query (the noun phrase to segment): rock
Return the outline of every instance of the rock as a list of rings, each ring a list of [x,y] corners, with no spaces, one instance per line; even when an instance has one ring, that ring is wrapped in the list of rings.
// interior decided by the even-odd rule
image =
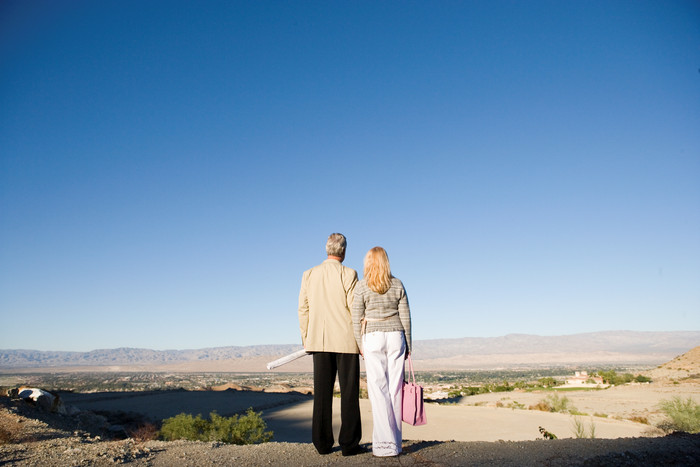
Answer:
[[[23,400],[34,404],[47,412],[59,412],[59,409],[62,404],[58,395],[53,394],[40,388],[21,387],[17,389],[17,397]]]

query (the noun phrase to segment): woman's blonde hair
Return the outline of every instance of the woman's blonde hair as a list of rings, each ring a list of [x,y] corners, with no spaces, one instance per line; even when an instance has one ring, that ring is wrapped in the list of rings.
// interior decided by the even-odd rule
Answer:
[[[373,247],[366,255],[364,261],[364,278],[369,288],[376,293],[383,294],[387,292],[391,286],[391,281],[392,277],[388,256],[385,250],[381,247]]]

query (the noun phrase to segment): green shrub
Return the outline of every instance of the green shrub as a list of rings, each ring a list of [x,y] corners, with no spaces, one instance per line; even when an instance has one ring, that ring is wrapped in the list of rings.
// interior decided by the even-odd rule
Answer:
[[[203,441],[208,440],[208,422],[202,418],[200,413],[195,418],[190,414],[181,413],[173,417],[164,420],[160,432],[160,437],[167,441],[179,439],[196,440]]]
[[[232,444],[255,444],[270,441],[274,434],[270,431],[265,431],[266,425],[260,414],[255,412],[250,407],[244,416],[235,415],[231,417],[223,417],[212,411],[209,420],[205,420],[198,414],[195,418],[190,414],[181,414],[164,420],[160,433],[161,439],[168,441],[179,439],[184,439],[198,441],[215,441]]]
[[[554,393],[549,395],[544,399],[540,401],[535,405],[529,407],[530,410],[537,410],[549,412],[571,413],[577,415],[581,415],[574,406],[570,405],[570,401],[566,396],[560,397],[558,394]]]
[[[661,401],[660,406],[663,413],[669,418],[658,426],[666,432],[681,431],[691,433],[700,433],[700,405],[690,397],[685,400],[678,396],[668,400]]]
[[[550,412],[567,412],[573,408],[569,406],[570,400],[565,396],[560,397],[555,393],[551,394],[545,398],[545,402],[550,408]]]
[[[576,438],[586,438],[595,439],[596,426],[592,419],[590,421],[589,428],[590,429],[586,430],[585,423],[580,416],[575,416],[572,421],[572,431]]]

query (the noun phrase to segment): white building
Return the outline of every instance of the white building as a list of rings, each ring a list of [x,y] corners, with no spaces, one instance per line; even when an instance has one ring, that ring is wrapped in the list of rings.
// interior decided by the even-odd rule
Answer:
[[[589,385],[591,380],[593,384],[598,385],[603,384],[603,380],[602,377],[596,376],[589,376],[586,371],[577,371],[574,376],[572,376],[566,379],[566,385],[575,386],[580,386]]]

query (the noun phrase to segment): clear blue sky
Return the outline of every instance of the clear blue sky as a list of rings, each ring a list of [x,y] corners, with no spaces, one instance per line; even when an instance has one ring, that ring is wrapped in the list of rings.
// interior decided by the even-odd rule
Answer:
[[[361,272],[364,253],[376,244],[387,248],[394,274],[405,282],[412,308],[415,339],[492,336],[519,333],[555,335],[604,330],[700,330],[700,1],[317,1],[66,1],[4,0],[0,8],[0,348],[71,350],[122,347],[171,349],[300,342],[296,308],[302,271],[324,260],[326,235],[338,230],[349,237],[347,264]]]

